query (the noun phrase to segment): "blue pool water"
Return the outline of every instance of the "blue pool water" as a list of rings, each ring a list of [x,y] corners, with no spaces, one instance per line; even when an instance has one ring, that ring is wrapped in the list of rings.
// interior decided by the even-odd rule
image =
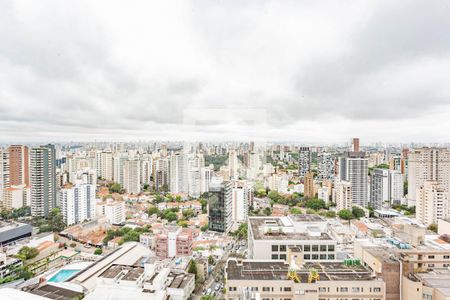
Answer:
[[[48,282],[62,282],[66,280],[76,273],[77,273],[81,271],[77,269],[64,269],[59,271],[48,280]]]

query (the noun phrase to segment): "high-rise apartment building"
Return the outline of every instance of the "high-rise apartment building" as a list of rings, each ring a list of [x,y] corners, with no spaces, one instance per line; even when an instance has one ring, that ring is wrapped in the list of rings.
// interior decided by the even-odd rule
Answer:
[[[210,187],[208,201],[208,209],[209,229],[213,231],[224,232],[229,232],[232,227],[232,184],[229,180],[220,184],[211,184]]]
[[[333,154],[326,152],[322,152],[318,154],[318,173],[317,178],[321,180],[328,179],[334,179],[335,175],[335,165],[336,163]]]
[[[111,151],[102,151],[97,153],[97,157],[96,162],[97,172],[98,176],[106,180],[112,181],[113,179],[113,155]]]
[[[125,190],[129,193],[133,194],[137,194],[141,192],[141,184],[140,180],[141,178],[140,173],[141,169],[140,165],[140,161],[136,160],[128,160],[124,162],[123,169],[123,186]]]
[[[31,215],[36,216],[47,217],[51,210],[56,207],[56,167],[55,146],[50,144],[43,146],[31,148],[30,155],[30,173],[31,195]]]
[[[336,210],[339,211],[343,209],[346,209],[351,210],[353,205],[352,189],[352,185],[350,182],[346,181],[337,181],[334,183],[334,187],[332,195],[333,201],[336,205]]]
[[[348,152],[344,154],[344,156],[340,157],[339,164],[339,179],[350,182],[352,187],[352,203],[358,205],[362,207],[367,207],[368,203],[368,160],[363,152]]]
[[[188,193],[188,156],[185,154],[175,154],[171,156],[170,161],[169,177],[170,183],[170,191],[175,194],[180,193]]]
[[[371,177],[370,202],[370,206],[376,209],[380,209],[384,206],[389,207],[393,204],[400,204],[401,200],[403,196],[403,177],[400,171],[377,168],[373,170]]]
[[[449,195],[448,190],[446,190],[436,181],[425,181],[423,185],[417,189],[416,194],[417,199],[416,202],[416,218],[421,222],[427,226],[431,224],[437,224],[438,220],[447,218],[450,214],[449,213]]]
[[[19,185],[23,185],[30,186],[29,169],[29,150],[27,146],[19,145],[12,145],[8,147],[9,156],[10,180],[10,184],[18,186]]]
[[[1,150],[0,148],[0,203],[3,199],[5,191],[10,185],[10,178],[9,157],[9,152],[6,150]]]
[[[128,153],[126,152],[120,152],[113,155],[113,178],[114,182],[121,184],[123,187],[124,183],[124,165],[125,163],[128,159]]]
[[[238,179],[238,166],[237,151],[234,149],[230,149],[228,153],[228,165],[230,173],[230,179],[234,180]]]
[[[89,220],[95,217],[96,206],[96,202],[95,193],[96,188],[94,185],[79,182],[74,185],[70,185],[65,187],[60,190],[60,196],[59,198],[61,210],[65,224],[70,225],[80,223],[86,220]]]
[[[309,147],[300,147],[299,150],[299,156],[298,160],[299,160],[298,172],[299,177],[303,178],[311,169],[311,152]]]
[[[351,148],[351,152],[360,152],[360,142],[359,138],[354,138],[352,139]]]
[[[304,197],[308,199],[313,199],[315,196],[314,179],[314,175],[312,172],[308,172],[305,176],[304,181]]]
[[[440,148],[419,148],[411,151],[408,155],[408,199],[415,201],[417,198],[416,191],[423,186],[426,181],[435,181],[441,186],[439,187],[446,191],[450,191],[450,152],[448,149]]]
[[[233,181],[232,196],[232,217],[233,221],[238,222],[243,222],[247,220],[248,214],[249,205],[252,203],[252,199],[253,195],[251,185],[250,187],[246,181]]]

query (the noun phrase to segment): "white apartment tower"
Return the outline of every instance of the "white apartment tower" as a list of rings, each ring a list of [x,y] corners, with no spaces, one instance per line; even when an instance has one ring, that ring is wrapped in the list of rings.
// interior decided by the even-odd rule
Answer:
[[[141,183],[140,181],[141,177],[140,172],[141,170],[140,161],[136,160],[128,160],[124,162],[123,169],[123,186],[125,190],[129,193],[133,194],[137,194],[140,193],[141,189]]]
[[[449,203],[448,191],[441,187],[437,181],[426,181],[421,187],[417,189],[416,194],[417,199],[416,202],[416,218],[421,222],[427,226],[431,224],[437,224],[438,220],[447,218],[449,215]]]
[[[86,220],[92,219],[95,215],[96,204],[95,193],[96,187],[91,184],[85,184],[80,181],[73,186],[69,186],[60,190],[60,196],[59,200],[64,221],[67,225],[70,225],[80,223]]]
[[[188,193],[188,156],[185,154],[175,154],[171,156],[170,161],[169,175],[170,183],[170,191],[175,194],[180,193]]]
[[[363,152],[348,152],[342,157],[340,157],[339,164],[339,179],[341,180],[350,182],[352,187],[352,203],[358,205],[362,207],[367,207],[368,203],[368,160]]]
[[[450,152],[448,149],[440,148],[421,148],[412,150],[408,155],[408,199],[413,201],[417,199],[416,191],[422,187],[426,181],[434,181],[438,183],[443,190],[450,191]]]
[[[5,189],[9,187],[10,181],[9,159],[9,152],[6,150],[0,150],[0,205],[3,200],[5,192]]]
[[[97,172],[98,176],[106,180],[112,181],[113,179],[113,155],[111,151],[102,151],[97,153],[97,164],[96,162]]]
[[[333,196],[332,194],[333,200],[336,204],[336,210],[339,211],[343,209],[346,209],[351,210],[353,205],[352,189],[352,185],[350,182],[346,181],[337,181],[334,183]]]
[[[403,177],[400,171],[377,168],[373,170],[371,177],[370,202],[371,207],[375,209],[380,209],[384,206],[389,207],[393,204],[400,204],[403,194]]]

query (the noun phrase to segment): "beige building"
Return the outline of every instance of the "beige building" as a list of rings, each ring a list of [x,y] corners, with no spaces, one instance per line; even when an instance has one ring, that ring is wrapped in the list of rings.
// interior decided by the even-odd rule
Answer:
[[[424,185],[426,181],[437,181],[440,187],[449,192],[450,184],[450,152],[448,149],[440,148],[421,148],[412,150],[408,155],[408,199],[413,201],[417,199],[417,190]]]
[[[350,182],[346,181],[336,181],[334,185],[333,194],[333,202],[336,203],[336,210],[339,211],[343,209],[346,209],[351,210],[352,208],[352,186]]]
[[[403,276],[402,281],[402,298],[406,300],[450,300],[450,273],[447,271],[442,273],[436,272],[420,274],[410,274]]]
[[[449,206],[448,191],[436,181],[425,181],[422,186],[418,187],[416,193],[416,218],[421,222],[427,226],[431,224],[437,224],[439,219],[443,219],[448,217],[449,213]]]
[[[265,300],[304,300],[308,299],[321,300],[326,299],[330,300],[347,299],[357,300],[364,299],[380,300],[385,299],[385,283],[371,274],[369,270],[359,265],[348,266],[341,263],[308,263],[298,266],[279,261],[275,262],[244,260],[240,262],[231,259],[227,261],[226,272],[226,292],[225,299],[230,300],[258,299]]]
[[[304,197],[308,199],[310,199],[314,198],[315,194],[314,181],[314,175],[312,172],[308,172],[305,176],[304,181]]]
[[[25,186],[26,185],[22,185],[18,186],[13,186],[9,187],[4,190],[4,196],[3,203],[2,205],[4,209],[9,210],[16,209],[20,208],[24,206],[30,206],[31,196],[31,192],[30,188]]]
[[[285,217],[250,217],[248,221],[249,234],[248,235],[248,256],[250,259],[267,260],[287,260],[288,247],[297,246],[301,251],[305,261],[332,261],[336,259],[336,246],[337,242],[329,235],[327,221],[318,215],[293,215]]]

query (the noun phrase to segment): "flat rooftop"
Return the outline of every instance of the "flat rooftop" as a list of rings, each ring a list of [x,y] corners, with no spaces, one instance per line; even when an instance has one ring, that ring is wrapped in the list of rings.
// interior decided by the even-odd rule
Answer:
[[[241,262],[234,260],[228,260],[226,268],[227,280],[289,280],[287,276],[289,269],[289,265],[283,261],[263,261],[245,260]],[[341,281],[354,280],[359,281],[375,280],[375,278],[370,271],[361,266],[354,265],[350,266],[345,265],[339,262],[314,262],[310,263],[305,263],[297,272],[298,275],[302,282],[307,282],[311,267],[312,268],[316,269],[320,277],[320,281]]]
[[[125,275],[119,279],[121,280],[132,281],[136,281],[144,272],[144,268],[139,266],[119,265],[112,265],[102,273],[98,276],[100,277],[107,278],[111,278],[109,279],[116,278],[120,273],[124,274]]]
[[[310,235],[308,231],[300,232],[290,232],[278,231],[278,228],[288,227],[295,228],[295,226],[287,226],[283,221],[282,217],[269,217],[265,218],[249,218],[249,221],[253,235],[255,240],[333,240],[327,233],[318,233],[316,228],[312,223],[310,230],[312,232],[316,232],[316,235]],[[264,227],[273,227],[275,231],[269,232],[265,232]]]
[[[173,273],[169,273],[169,276],[167,277],[172,277],[173,279],[171,283],[169,284],[169,288],[178,288],[182,289],[191,281],[192,281],[195,275],[193,274],[185,274],[181,273],[179,274]]]
[[[31,291],[30,292],[30,293],[51,299],[64,300],[70,300],[83,296],[83,293],[64,288],[59,286],[46,284],[48,285],[41,286]]]

